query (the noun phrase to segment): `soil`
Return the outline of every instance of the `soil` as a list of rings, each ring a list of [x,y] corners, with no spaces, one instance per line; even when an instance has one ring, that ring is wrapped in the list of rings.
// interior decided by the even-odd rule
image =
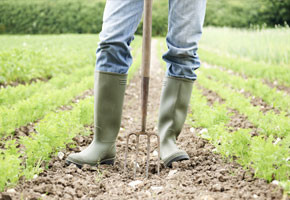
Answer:
[[[202,94],[207,98],[207,101],[208,105],[212,106],[215,102],[217,102],[221,104],[222,104],[226,101],[215,92],[206,88],[205,88],[198,84],[198,79],[196,84],[198,88],[202,90]]]
[[[76,147],[72,148],[69,145],[50,161],[47,168],[42,173],[30,180],[23,180],[14,188],[2,193],[2,199],[110,199],[195,199],[199,200],[256,199],[283,199],[282,189],[276,185],[268,183],[264,180],[253,177],[253,173],[244,171],[242,167],[236,163],[227,161],[221,158],[219,154],[214,153],[214,146],[207,141],[199,137],[196,131],[192,129],[189,125],[185,125],[177,143],[179,147],[187,151],[191,159],[187,161],[183,161],[179,163],[173,163],[173,168],[166,168],[162,165],[160,176],[157,175],[156,168],[157,158],[154,148],[156,148],[157,139],[152,139],[151,161],[149,178],[145,180],[146,139],[142,136],[141,140],[138,163],[139,165],[137,178],[133,180],[134,146],[134,139],[130,142],[129,167],[128,173],[124,173],[123,168],[124,161],[125,143],[126,134],[140,130],[141,115],[140,102],[140,75],[136,75],[130,83],[126,91],[121,130],[116,142],[117,150],[117,158],[114,166],[103,165],[98,167],[83,166],[82,170],[73,165],[66,167],[65,160],[68,154],[74,151],[79,151],[86,147],[92,139],[92,136],[78,136],[74,139],[76,143]],[[147,121],[148,131],[156,131],[159,102],[164,71],[156,57],[153,57],[150,84],[148,116]],[[154,48],[156,41],[153,41],[152,56],[156,55],[156,49]]]
[[[0,91],[3,88],[5,88],[9,86],[13,87],[17,87],[19,85],[29,85],[33,83],[40,82],[46,82],[48,81],[53,77],[51,76],[47,77],[43,77],[35,78],[32,79],[27,82],[21,81],[15,81],[8,83],[0,83]]]
[[[270,111],[274,111],[275,114],[280,114],[280,111],[276,108],[275,108],[271,105],[267,104],[262,98],[254,96],[250,92],[242,90],[238,90],[234,88],[230,85],[226,85],[237,92],[238,92],[242,94],[247,98],[251,98],[251,99],[250,103],[254,106],[256,107],[258,106],[260,110],[264,113],[266,113]],[[219,103],[223,103],[225,100],[220,97],[219,96],[217,93],[211,90],[208,90],[199,86],[203,91],[204,92],[203,95],[207,96],[208,104],[211,105],[216,99]],[[206,64],[206,67],[209,68],[218,68],[224,70],[222,71],[226,71],[226,70],[219,67],[208,65],[210,64]],[[232,74],[237,75],[236,73],[231,71],[232,70],[227,70],[228,73]],[[212,79],[211,75],[207,77],[210,79]],[[244,76],[243,77],[246,79]]]
[[[244,115],[240,113],[236,109],[228,108],[228,113],[230,116],[230,120],[228,124],[225,125],[228,127],[228,131],[231,132],[237,131],[239,129],[251,129],[252,131],[250,132],[252,136],[256,136],[259,135],[258,130],[258,128],[249,121],[248,120],[247,116]],[[207,98],[208,105],[212,106],[215,102],[222,104],[226,101],[215,92],[206,88],[202,87],[201,85],[197,84],[197,87],[202,90],[202,94]]]
[[[258,106],[260,110],[264,113],[265,113],[272,110],[273,111],[277,114],[280,114],[280,111],[272,106],[266,103],[262,98],[254,96],[249,92],[242,91],[241,93],[247,98],[251,98],[251,99],[250,103],[254,106],[256,107]]]
[[[237,110],[228,108],[229,112],[230,113],[232,114],[229,123],[225,125],[228,127],[229,132],[233,132],[238,130],[241,129],[251,129],[251,130],[250,134],[253,136],[258,136],[259,134],[258,128],[250,122],[248,121],[247,116],[244,115],[239,113]]]
[[[276,88],[277,90],[285,92],[286,94],[290,95],[290,87],[284,86],[285,85],[280,85],[276,82],[274,82],[274,83],[267,80],[264,80],[264,83],[268,85],[268,86],[272,88]]]

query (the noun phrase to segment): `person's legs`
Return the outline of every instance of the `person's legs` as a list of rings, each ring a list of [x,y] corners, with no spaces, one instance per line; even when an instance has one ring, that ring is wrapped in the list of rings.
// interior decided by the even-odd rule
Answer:
[[[68,164],[73,163],[80,167],[84,164],[88,164],[94,166],[98,164],[113,164],[115,157],[115,141],[120,128],[123,103],[127,79],[127,73],[129,68],[132,63],[132,58],[129,47],[130,43],[133,39],[133,35],[141,19],[143,8],[143,0],[107,0],[104,16],[102,31],[100,34],[100,42],[97,51],[97,57],[95,73],[95,87],[94,91],[95,95],[94,114],[94,138],[91,144],[86,149],[79,153],[69,155],[66,161]]]
[[[103,23],[102,30],[99,36],[100,40],[99,46],[96,53],[97,58],[96,65],[96,71],[110,72],[122,74],[127,74],[128,70],[132,63],[132,57],[130,51],[130,43],[134,38],[134,34],[136,30],[141,19],[144,5],[143,0],[107,0],[103,18]]]
[[[166,42],[167,40],[168,51],[163,55],[163,59],[167,62],[167,70],[161,97],[158,126],[158,130],[161,144],[161,158],[164,162],[166,166],[171,166],[172,162],[189,159],[189,156],[183,151],[178,149],[176,145],[176,140],[181,131],[185,121],[189,102],[192,90],[193,83],[196,78],[195,70],[201,65],[197,54],[198,42],[201,37],[206,5],[206,0],[169,0],[169,28]]]
[[[206,0],[169,0],[169,23],[168,32],[166,40],[168,48],[168,51],[164,54],[163,58],[167,64],[167,75],[170,76],[195,80],[197,75],[193,71],[200,67],[200,62],[199,58],[197,54],[198,44],[202,34],[202,28],[204,20],[205,14],[206,4]]]

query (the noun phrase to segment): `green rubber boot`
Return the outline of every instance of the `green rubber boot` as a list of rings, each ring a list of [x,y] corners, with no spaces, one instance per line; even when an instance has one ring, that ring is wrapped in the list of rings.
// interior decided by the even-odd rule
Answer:
[[[115,149],[115,142],[120,128],[123,103],[125,91],[127,80],[127,75],[123,74],[110,73],[104,72],[95,72],[95,86],[94,93],[95,97],[94,110],[94,138],[92,142],[86,149],[79,153],[75,153],[68,156],[66,160],[67,164],[73,163],[80,167],[86,164],[93,166],[100,164],[114,164],[116,150]]]
[[[166,167],[171,167],[174,161],[188,160],[189,158],[188,154],[181,150],[179,150],[176,144],[176,140],[180,133],[185,121],[187,113],[189,103],[192,91],[193,83],[191,80],[172,77],[166,77],[164,81],[161,98],[158,126],[158,131],[160,138],[161,157]]]

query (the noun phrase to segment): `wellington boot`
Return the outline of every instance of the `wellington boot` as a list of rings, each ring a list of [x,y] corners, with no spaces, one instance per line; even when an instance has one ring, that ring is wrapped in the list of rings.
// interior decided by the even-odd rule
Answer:
[[[172,77],[165,77],[164,84],[162,90],[161,101],[160,106],[158,126],[158,133],[160,137],[161,157],[166,167],[172,167],[172,162],[177,161],[186,160],[190,159],[187,153],[181,150],[179,150],[176,144],[176,140],[180,133],[185,121],[187,113],[189,103],[192,91],[193,83],[191,80]]]
[[[67,164],[73,163],[80,167],[86,164],[93,166],[100,164],[114,164],[116,150],[115,149],[115,142],[120,128],[122,111],[124,97],[127,79],[127,75],[121,74],[102,72],[95,72],[95,84],[94,93],[95,97],[94,110],[94,137],[92,143],[85,149],[79,153],[70,154],[66,160]]]

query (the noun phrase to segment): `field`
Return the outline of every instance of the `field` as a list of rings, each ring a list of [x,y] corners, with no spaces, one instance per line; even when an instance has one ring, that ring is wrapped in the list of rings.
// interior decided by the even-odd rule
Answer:
[[[64,161],[67,155],[73,151],[79,151],[91,142],[93,127],[93,75],[96,49],[98,42],[98,35],[52,35],[32,36],[28,35],[0,36],[0,138],[0,190],[3,196],[16,198],[67,199],[95,198],[100,199],[116,198],[123,199],[167,199],[171,198],[208,199],[286,199],[290,191],[289,172],[290,116],[290,28],[256,30],[245,30],[209,27],[205,29],[199,51],[202,62],[201,68],[197,70],[198,79],[194,85],[191,103],[185,127],[178,141],[179,145],[189,153],[191,160],[173,164],[173,170],[162,167],[160,177],[156,176],[155,156],[153,147],[149,179],[144,179],[145,139],[141,146],[143,150],[140,154],[138,183],[133,181],[132,174],[133,170],[127,174],[123,173],[125,142],[126,134],[139,129],[140,119],[140,91],[141,37],[137,35],[132,45],[133,65],[130,69],[121,128],[117,143],[117,163],[113,166],[101,166],[97,168],[85,167],[81,170],[73,166],[65,167]],[[165,71],[165,64],[160,57],[166,50],[165,38],[154,38],[152,46],[152,64],[149,103],[149,129],[156,131],[159,101],[162,81]],[[132,169],[134,158],[132,154],[129,161]],[[155,149],[157,141],[153,141]]]

